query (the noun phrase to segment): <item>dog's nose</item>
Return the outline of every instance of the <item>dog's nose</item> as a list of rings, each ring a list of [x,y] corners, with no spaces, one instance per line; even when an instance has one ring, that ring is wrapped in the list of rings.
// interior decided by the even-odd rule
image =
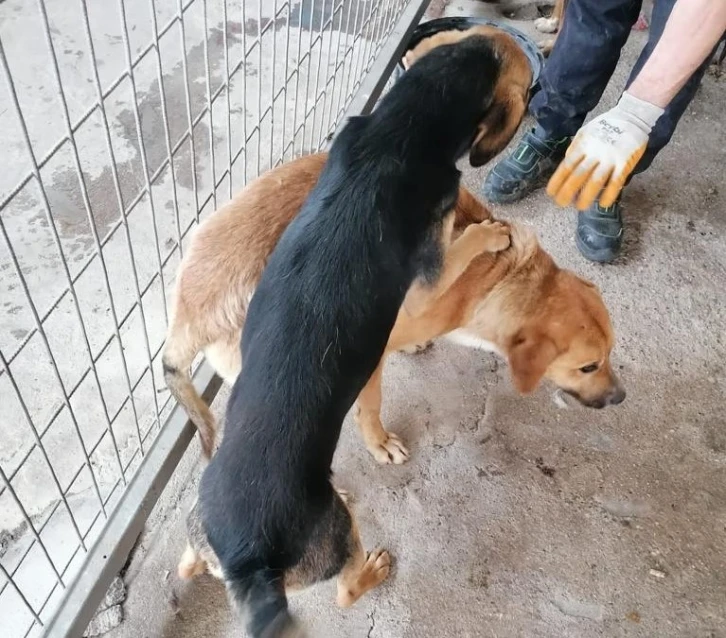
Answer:
[[[613,405],[619,405],[625,400],[626,396],[626,392],[623,388],[618,386],[611,392],[608,398],[608,404]]]

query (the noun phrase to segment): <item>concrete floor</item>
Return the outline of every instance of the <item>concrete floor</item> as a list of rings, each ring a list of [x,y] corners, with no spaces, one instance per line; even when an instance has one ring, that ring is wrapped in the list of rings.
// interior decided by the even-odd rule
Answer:
[[[726,220],[724,82],[708,76],[669,148],[657,159],[650,172],[634,181],[624,199],[628,241],[622,259],[612,266],[595,266],[580,259],[573,242],[574,211],[558,209],[541,193],[520,204],[495,209],[498,215],[534,225],[543,244],[560,262],[597,282],[611,311],[618,338],[614,356],[629,394],[623,406],[603,411],[556,407],[549,387],[523,399],[512,391],[505,364],[489,355],[441,342],[425,355],[392,357],[385,379],[385,423],[408,443],[413,456],[407,465],[378,467],[359,442],[352,422],[346,422],[334,467],[339,485],[351,491],[365,544],[388,547],[396,562],[390,579],[347,612],[334,607],[334,584],[326,583],[292,598],[291,605],[314,637],[382,638],[659,636],[677,638],[726,637],[726,424],[723,417],[726,308],[723,292],[726,281]],[[183,516],[196,490],[200,469],[196,442],[175,475],[125,574],[128,591],[124,623],[108,635],[114,638],[166,636],[175,638],[241,636],[244,632],[229,609],[222,586],[206,575],[190,583],[178,582],[174,569],[184,545]],[[647,35],[634,32],[599,110],[612,106]],[[477,190],[486,172],[465,170],[465,185]],[[471,10],[468,2],[449,5],[448,12]]]

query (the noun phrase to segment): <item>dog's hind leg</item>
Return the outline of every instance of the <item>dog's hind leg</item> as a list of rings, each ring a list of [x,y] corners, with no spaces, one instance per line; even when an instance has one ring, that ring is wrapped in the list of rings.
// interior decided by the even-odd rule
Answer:
[[[350,607],[363,595],[384,581],[390,572],[391,560],[390,554],[385,550],[377,548],[367,554],[363,546],[354,516],[348,507],[350,518],[350,526],[348,540],[350,551],[349,558],[338,575],[337,584],[337,594],[336,603],[343,608]]]
[[[330,508],[320,517],[308,541],[308,545],[300,562],[284,574],[284,586],[286,594],[291,594],[315,584],[337,576],[337,604],[342,607],[349,607],[365,593],[386,579],[390,570],[391,559],[388,552],[379,548],[367,554],[363,546],[353,513],[345,498],[336,490],[333,494],[333,501]]]
[[[240,373],[242,364],[240,347],[241,331],[237,331],[210,344],[204,348],[204,354],[206,359],[218,375],[231,387]]]

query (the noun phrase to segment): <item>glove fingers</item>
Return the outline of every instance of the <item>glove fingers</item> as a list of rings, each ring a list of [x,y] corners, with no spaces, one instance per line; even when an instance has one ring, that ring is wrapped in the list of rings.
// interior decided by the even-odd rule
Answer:
[[[571,146],[566,156],[562,161],[555,172],[551,177],[548,183],[546,191],[549,196],[555,199],[562,186],[585,157],[580,153],[570,153]]]
[[[612,168],[606,166],[604,167],[600,166],[590,177],[580,193],[576,203],[576,208],[581,211],[589,208],[601,193],[603,188],[610,178],[612,174]]]
[[[600,205],[604,207],[609,207],[616,201],[628,178],[645,152],[647,144],[636,150],[627,161],[621,172],[612,176],[609,183],[600,196]]]
[[[609,184],[607,186],[602,192],[599,199],[599,202],[602,207],[607,208],[613,205],[623,189],[628,174],[621,173],[620,175],[610,180]]]
[[[561,206],[566,206],[570,204],[583,186],[588,181],[598,165],[597,160],[591,160],[585,159],[579,163],[575,169],[558,191],[555,197],[556,203]]]

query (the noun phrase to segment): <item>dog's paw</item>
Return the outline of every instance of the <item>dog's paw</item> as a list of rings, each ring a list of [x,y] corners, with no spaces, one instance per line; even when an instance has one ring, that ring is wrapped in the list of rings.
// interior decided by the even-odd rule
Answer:
[[[338,589],[337,604],[343,608],[349,607],[365,593],[378,585],[386,579],[390,573],[391,561],[390,554],[385,550],[377,548],[367,554],[366,560],[358,572],[350,574],[338,581]]]
[[[181,579],[190,579],[205,572],[207,567],[206,563],[188,543],[178,565],[177,572]]]
[[[369,450],[377,462],[381,464],[404,464],[409,458],[410,454],[408,450],[397,435],[386,431],[386,438],[376,444],[369,446]]]
[[[491,252],[498,252],[509,248],[511,241],[510,230],[509,226],[498,221],[485,220],[478,225],[482,230],[483,234],[482,241],[484,250]]]
[[[387,578],[390,572],[391,562],[391,557],[388,551],[380,548],[377,548],[369,552],[366,562],[361,570],[360,577],[361,584],[367,584],[367,589],[374,587]]]
[[[559,25],[559,20],[555,17],[541,17],[534,20],[534,25],[537,30],[543,33],[554,33],[558,31]]]
[[[433,341],[426,341],[426,342],[409,345],[402,347],[399,351],[409,354],[419,354],[425,352],[433,346]]]

